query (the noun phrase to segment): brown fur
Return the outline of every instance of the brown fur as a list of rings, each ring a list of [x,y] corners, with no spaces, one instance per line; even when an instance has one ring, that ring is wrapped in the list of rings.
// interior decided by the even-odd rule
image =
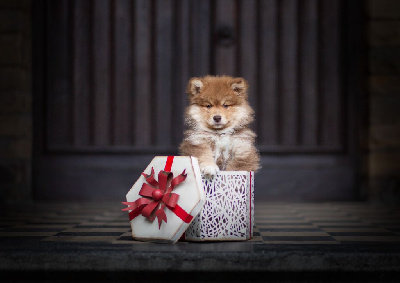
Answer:
[[[179,148],[182,155],[190,155],[198,158],[201,170],[206,175],[215,175],[220,170],[238,171],[242,170],[247,171],[255,171],[259,169],[259,155],[254,145],[256,134],[247,127],[254,119],[254,112],[249,105],[247,99],[247,93],[248,83],[242,78],[234,78],[226,76],[217,77],[211,76],[207,76],[202,78],[191,78],[188,84],[187,91],[189,95],[189,105],[186,109],[185,116],[185,120],[188,127],[184,139]],[[217,116],[221,116],[221,121],[215,120]]]

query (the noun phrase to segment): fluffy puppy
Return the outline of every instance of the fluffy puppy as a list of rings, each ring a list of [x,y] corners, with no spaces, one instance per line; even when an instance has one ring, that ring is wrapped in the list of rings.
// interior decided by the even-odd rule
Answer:
[[[254,119],[254,112],[248,103],[247,96],[248,83],[242,78],[236,78],[225,76],[208,76],[201,78],[191,78],[187,87],[187,92],[189,96],[189,105],[186,109],[185,116],[185,122],[188,128],[184,134],[184,139],[179,148],[181,155],[190,155],[198,158],[201,171],[204,175],[211,177],[217,174],[220,170],[235,171],[257,171],[259,168],[259,154],[254,145],[256,134],[247,127]]]

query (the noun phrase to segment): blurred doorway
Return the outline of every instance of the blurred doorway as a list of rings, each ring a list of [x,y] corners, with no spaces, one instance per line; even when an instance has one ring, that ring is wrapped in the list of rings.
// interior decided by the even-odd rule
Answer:
[[[320,200],[353,200],[357,198],[357,148],[356,143],[358,114],[354,102],[357,98],[359,73],[357,66],[360,59],[356,47],[359,40],[357,33],[362,26],[360,1],[302,0],[195,0],[191,1],[169,0],[107,0],[85,1],[69,0],[51,1],[34,1],[34,88],[35,92],[34,189],[36,199],[121,200],[142,171],[154,156],[176,154],[183,132],[183,114],[186,103],[185,87],[189,77],[209,74],[241,76],[247,79],[250,85],[250,102],[256,111],[256,121],[253,126],[258,135],[258,147],[262,155],[263,168],[256,176],[256,199],[311,201]]]

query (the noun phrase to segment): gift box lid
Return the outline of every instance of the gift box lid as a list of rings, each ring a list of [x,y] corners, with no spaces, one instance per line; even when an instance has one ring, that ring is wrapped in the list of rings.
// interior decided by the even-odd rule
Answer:
[[[133,238],[138,240],[160,242],[169,242],[173,243],[177,242],[190,224],[200,211],[205,202],[205,196],[203,188],[200,169],[196,158],[188,156],[156,156],[150,163],[139,178],[134,184],[126,196],[127,202],[123,203],[129,206],[123,210],[128,210],[131,222],[132,234]]]

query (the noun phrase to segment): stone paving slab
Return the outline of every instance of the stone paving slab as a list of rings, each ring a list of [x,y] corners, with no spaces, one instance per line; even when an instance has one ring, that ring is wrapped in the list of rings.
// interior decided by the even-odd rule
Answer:
[[[12,207],[2,207],[0,221],[0,272],[37,271],[56,272],[79,271],[118,272],[122,271],[145,272],[299,272],[389,272],[397,274],[400,270],[400,211],[398,207],[373,206],[365,203],[279,203],[255,202],[255,226],[253,239],[245,242],[220,242],[192,243],[180,241],[176,244],[166,244],[146,243],[133,240],[130,233],[130,226],[127,213],[121,211],[122,205],[118,203],[82,203],[36,204]]]

